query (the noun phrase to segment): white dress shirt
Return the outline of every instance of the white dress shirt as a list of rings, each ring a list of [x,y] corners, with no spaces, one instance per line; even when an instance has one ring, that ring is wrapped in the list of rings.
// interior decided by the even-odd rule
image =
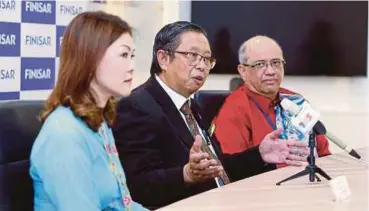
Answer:
[[[184,115],[180,110],[184,103],[188,100],[190,100],[190,98],[186,98],[175,91],[166,85],[159,77],[160,76],[155,75],[155,79],[157,80],[160,85],[169,96],[170,98],[173,102],[188,128],[190,130]],[[202,129],[201,129],[196,121],[195,119],[195,121],[197,126],[199,130],[201,137],[202,135],[203,140],[205,140],[204,134],[202,133]],[[218,178],[214,178],[216,183],[218,187],[220,187],[219,182],[217,179]],[[210,146],[211,151],[215,154],[214,150],[212,146]]]
[[[169,96],[170,98],[173,102],[188,128],[190,131],[190,129],[187,123],[185,116],[180,110],[181,108],[187,100],[190,100],[190,98],[186,98],[169,87],[158,77],[160,76],[155,75],[155,79],[157,80],[160,85]],[[196,122],[197,125],[201,135],[203,137],[202,130]]]

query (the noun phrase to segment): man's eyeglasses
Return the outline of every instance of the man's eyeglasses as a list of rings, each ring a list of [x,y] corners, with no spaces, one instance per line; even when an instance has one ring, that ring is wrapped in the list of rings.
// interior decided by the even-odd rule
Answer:
[[[265,60],[258,61],[253,64],[241,64],[247,67],[250,67],[256,70],[258,70],[263,71],[267,69],[270,64],[272,68],[276,70],[281,70],[284,66],[287,63],[284,60],[280,59],[273,59],[269,61]]]
[[[178,53],[184,55],[187,59],[189,65],[194,66],[198,65],[201,61],[202,60],[203,60],[205,65],[210,69],[214,68],[214,67],[216,63],[216,59],[211,57],[210,57],[205,56],[192,52],[174,51],[169,51],[167,52]]]

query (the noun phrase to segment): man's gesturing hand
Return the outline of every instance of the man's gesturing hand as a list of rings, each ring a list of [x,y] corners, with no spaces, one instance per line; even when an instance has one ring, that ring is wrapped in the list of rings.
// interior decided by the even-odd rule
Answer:
[[[223,168],[215,159],[210,159],[210,156],[208,154],[201,151],[202,139],[199,135],[195,137],[195,141],[190,151],[189,162],[184,166],[183,171],[184,181],[187,183],[194,183],[202,181],[216,177],[221,175]]]
[[[259,150],[262,158],[266,163],[273,163],[277,164],[284,163],[295,166],[302,166],[306,160],[305,155],[309,155],[309,150],[305,147],[309,146],[305,143],[300,141],[290,140],[283,140],[279,139],[280,134],[282,131],[282,129],[278,129],[267,135],[264,139],[259,146]]]

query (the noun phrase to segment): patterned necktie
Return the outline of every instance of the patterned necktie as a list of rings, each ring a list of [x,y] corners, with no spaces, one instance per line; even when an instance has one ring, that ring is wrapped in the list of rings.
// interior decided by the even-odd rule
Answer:
[[[188,99],[183,105],[180,110],[184,115],[187,123],[190,129],[191,134],[192,134],[194,138],[196,135],[200,135],[202,138],[202,143],[201,150],[204,152],[208,153],[210,157],[216,160],[221,165],[222,165],[219,160],[215,153],[211,150],[207,143],[201,135],[195,119],[191,109],[190,106],[190,102]],[[223,171],[222,175],[219,177],[215,178],[220,186],[231,183],[225,171]],[[202,134],[205,135],[207,134]]]

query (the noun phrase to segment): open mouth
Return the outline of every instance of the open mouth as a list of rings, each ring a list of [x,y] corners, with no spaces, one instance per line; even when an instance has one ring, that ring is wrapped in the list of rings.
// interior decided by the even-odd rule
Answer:
[[[202,83],[204,81],[204,77],[200,76],[194,76],[196,77],[191,77],[198,83]]]

